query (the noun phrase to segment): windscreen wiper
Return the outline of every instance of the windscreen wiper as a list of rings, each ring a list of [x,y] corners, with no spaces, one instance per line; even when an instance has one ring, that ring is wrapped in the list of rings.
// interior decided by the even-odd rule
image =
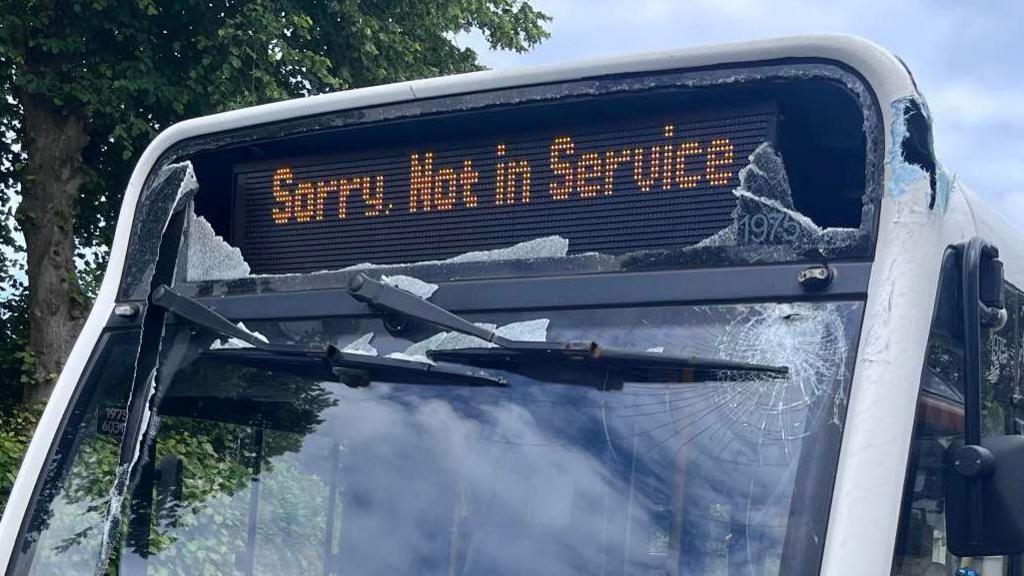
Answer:
[[[240,327],[215,311],[196,300],[178,293],[163,284],[151,292],[150,299],[152,304],[168,311],[197,326],[222,337],[239,339],[253,348],[242,348],[211,350],[206,352],[225,360],[255,367],[284,369],[315,377],[324,372],[337,378],[344,384],[351,387],[363,387],[372,382],[387,382],[409,384],[443,384],[473,386],[505,386],[506,380],[481,373],[476,367],[445,363],[435,364],[346,352],[332,345],[320,348],[313,348],[297,345],[271,343]]]
[[[789,372],[787,367],[742,362],[719,359],[681,356],[652,352],[635,351],[604,347],[595,341],[573,342],[533,342],[508,339],[489,329],[477,325],[413,294],[370,278],[361,273],[350,277],[348,292],[353,298],[375,308],[477,338],[493,346],[428,351],[427,356],[433,360],[511,371],[546,380],[559,380],[574,376],[588,378],[611,374],[620,382],[696,382],[720,379],[724,373],[753,373],[782,378]]]

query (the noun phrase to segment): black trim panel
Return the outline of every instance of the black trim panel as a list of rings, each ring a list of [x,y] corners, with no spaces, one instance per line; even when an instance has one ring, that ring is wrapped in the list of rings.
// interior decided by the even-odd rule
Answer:
[[[442,283],[430,301],[452,311],[463,313],[500,310],[592,308],[656,305],[684,303],[866,298],[870,269],[869,262],[833,263],[834,281],[826,289],[810,293],[797,282],[798,273],[807,268],[806,264],[780,265],[549,277],[475,280]],[[367,306],[352,299],[344,288],[304,292],[252,294],[224,297],[206,297],[197,299],[232,320],[295,319],[334,316],[354,316],[374,314]]]

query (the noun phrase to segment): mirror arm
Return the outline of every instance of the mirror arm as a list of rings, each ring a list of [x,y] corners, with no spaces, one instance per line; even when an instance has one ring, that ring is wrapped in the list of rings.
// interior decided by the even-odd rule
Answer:
[[[982,326],[992,329],[999,329],[1006,322],[1006,313],[1002,295],[1003,269],[997,248],[979,237],[975,237],[960,246],[962,259],[961,272],[963,333],[965,353],[964,399],[965,417],[964,441],[968,445],[979,445],[981,441],[981,383],[982,379],[981,352],[981,334]]]
[[[982,309],[985,305],[981,303],[980,285],[981,271],[981,261],[986,248],[995,250],[980,237],[974,237],[961,246],[961,292],[964,351],[965,355],[964,386],[964,440],[966,445],[979,445],[981,440],[981,343]]]
[[[967,499],[970,511],[968,533],[972,535],[971,541],[982,539],[984,523],[983,513],[984,505],[981,478],[991,473],[994,466],[994,459],[990,451],[981,446],[982,432],[982,408],[981,389],[982,385],[981,336],[982,326],[998,328],[1004,323],[1006,314],[1002,303],[1002,264],[998,259],[999,253],[997,248],[979,237],[974,237],[961,246],[961,284],[963,331],[965,357],[964,370],[964,445],[956,453],[954,460],[954,470],[969,481],[967,485]]]

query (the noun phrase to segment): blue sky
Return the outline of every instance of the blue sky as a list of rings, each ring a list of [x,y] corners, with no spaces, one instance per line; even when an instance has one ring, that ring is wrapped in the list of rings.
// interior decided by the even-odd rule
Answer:
[[[1024,229],[1024,3],[1016,0],[973,2],[946,0],[849,0],[812,2],[797,0],[656,0],[649,1],[605,0],[531,0],[532,4],[555,18],[549,27],[552,37],[532,52],[520,55],[487,51],[481,38],[470,36],[459,40],[481,52],[483,63],[495,69],[733,41],[799,34],[846,33],[865,37],[896,53],[908,64],[928,102],[934,118],[936,150],[941,162],[964,182],[999,208]]]

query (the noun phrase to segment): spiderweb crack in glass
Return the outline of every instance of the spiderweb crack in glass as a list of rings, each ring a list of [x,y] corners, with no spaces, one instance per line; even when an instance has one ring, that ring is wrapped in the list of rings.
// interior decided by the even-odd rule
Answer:
[[[801,438],[815,432],[818,426],[826,422],[838,423],[845,399],[832,383],[839,382],[846,369],[846,339],[841,318],[831,305],[813,307],[799,303],[749,306],[725,331],[719,339],[719,347],[723,356],[731,359],[790,367],[786,378],[757,377],[753,380],[728,382],[717,388],[716,401],[726,416],[738,424],[736,431],[764,441],[788,441]]]

